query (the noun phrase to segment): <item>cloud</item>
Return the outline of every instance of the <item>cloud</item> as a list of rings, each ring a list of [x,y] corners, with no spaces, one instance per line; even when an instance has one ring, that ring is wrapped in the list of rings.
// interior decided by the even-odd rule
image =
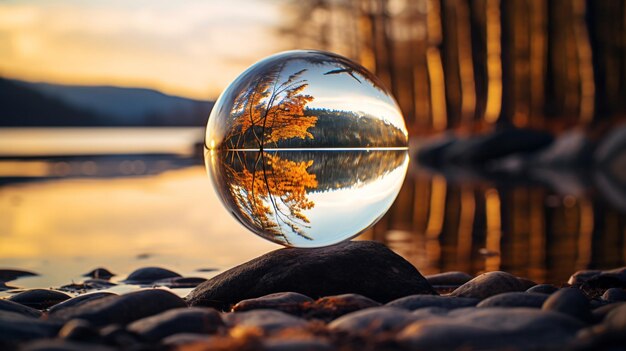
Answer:
[[[256,60],[275,51],[278,41],[271,28],[279,22],[280,10],[274,3],[255,0],[211,1],[192,1],[142,0],[129,2],[120,0],[98,1],[57,0],[53,1],[12,1],[0,3],[0,55],[4,58],[0,64],[0,74],[33,80],[94,84],[146,85],[169,92],[202,97],[215,96],[240,72]]]

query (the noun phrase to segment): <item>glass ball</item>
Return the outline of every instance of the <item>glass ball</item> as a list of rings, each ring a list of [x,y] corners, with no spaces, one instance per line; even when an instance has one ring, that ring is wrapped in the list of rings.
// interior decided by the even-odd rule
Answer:
[[[308,50],[283,52],[264,59],[251,66],[230,84],[217,100],[209,117],[205,140],[205,161],[209,175],[222,202],[238,221],[254,233],[266,239],[286,246],[301,247],[317,247],[335,244],[358,235],[377,222],[391,206],[401,188],[408,167],[407,132],[400,109],[388,90],[366,69],[350,60],[332,53]]]

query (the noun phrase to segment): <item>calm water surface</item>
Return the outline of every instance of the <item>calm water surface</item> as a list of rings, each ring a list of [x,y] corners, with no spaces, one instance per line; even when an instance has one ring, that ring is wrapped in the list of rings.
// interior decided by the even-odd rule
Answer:
[[[19,287],[55,287],[82,279],[81,274],[100,266],[108,268],[121,280],[136,268],[157,265],[174,270],[186,276],[212,277],[218,272],[280,247],[246,231],[222,206],[206,174],[201,153],[194,143],[203,137],[200,129],[160,129],[154,134],[144,129],[70,131],[74,134],[71,148],[59,147],[64,130],[0,130],[0,267],[32,270],[41,276],[19,279],[8,284]],[[411,161],[408,175],[398,198],[388,214],[375,226],[358,237],[382,241],[416,265],[425,274],[453,270],[477,273],[486,270],[503,269],[540,281],[562,283],[577,268],[610,268],[624,265],[626,234],[623,209],[605,197],[597,183],[571,174],[556,179],[575,179],[580,191],[556,189],[547,182],[500,181],[470,174],[454,178],[419,168]],[[124,291],[131,287],[119,286],[113,291]],[[212,272],[197,271],[208,268],[218,269]],[[189,290],[178,290],[183,296]]]

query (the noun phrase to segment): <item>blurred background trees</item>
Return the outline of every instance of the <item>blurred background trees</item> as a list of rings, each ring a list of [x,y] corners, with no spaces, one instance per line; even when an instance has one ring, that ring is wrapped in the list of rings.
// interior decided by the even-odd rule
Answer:
[[[356,60],[376,74],[391,89],[402,109],[411,135],[453,129],[465,132],[488,130],[504,125],[544,129],[556,132],[575,126],[586,126],[593,130],[602,129],[624,119],[626,112],[626,2],[622,0],[589,1],[581,0],[318,0],[308,1],[286,0],[286,10],[281,32],[292,40],[289,46],[334,51]]]

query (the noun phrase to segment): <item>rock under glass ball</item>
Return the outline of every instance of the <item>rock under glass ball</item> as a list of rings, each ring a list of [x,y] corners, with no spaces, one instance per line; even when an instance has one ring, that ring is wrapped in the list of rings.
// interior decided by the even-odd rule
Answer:
[[[331,245],[354,237],[374,224],[389,208],[397,196],[405,176],[408,164],[407,145],[407,132],[401,112],[392,96],[371,73],[359,65],[339,55],[317,51],[290,51],[271,56],[254,64],[229,85],[216,102],[208,121],[205,143],[205,163],[216,190],[227,209],[246,227],[257,235],[285,246],[312,247]]]

